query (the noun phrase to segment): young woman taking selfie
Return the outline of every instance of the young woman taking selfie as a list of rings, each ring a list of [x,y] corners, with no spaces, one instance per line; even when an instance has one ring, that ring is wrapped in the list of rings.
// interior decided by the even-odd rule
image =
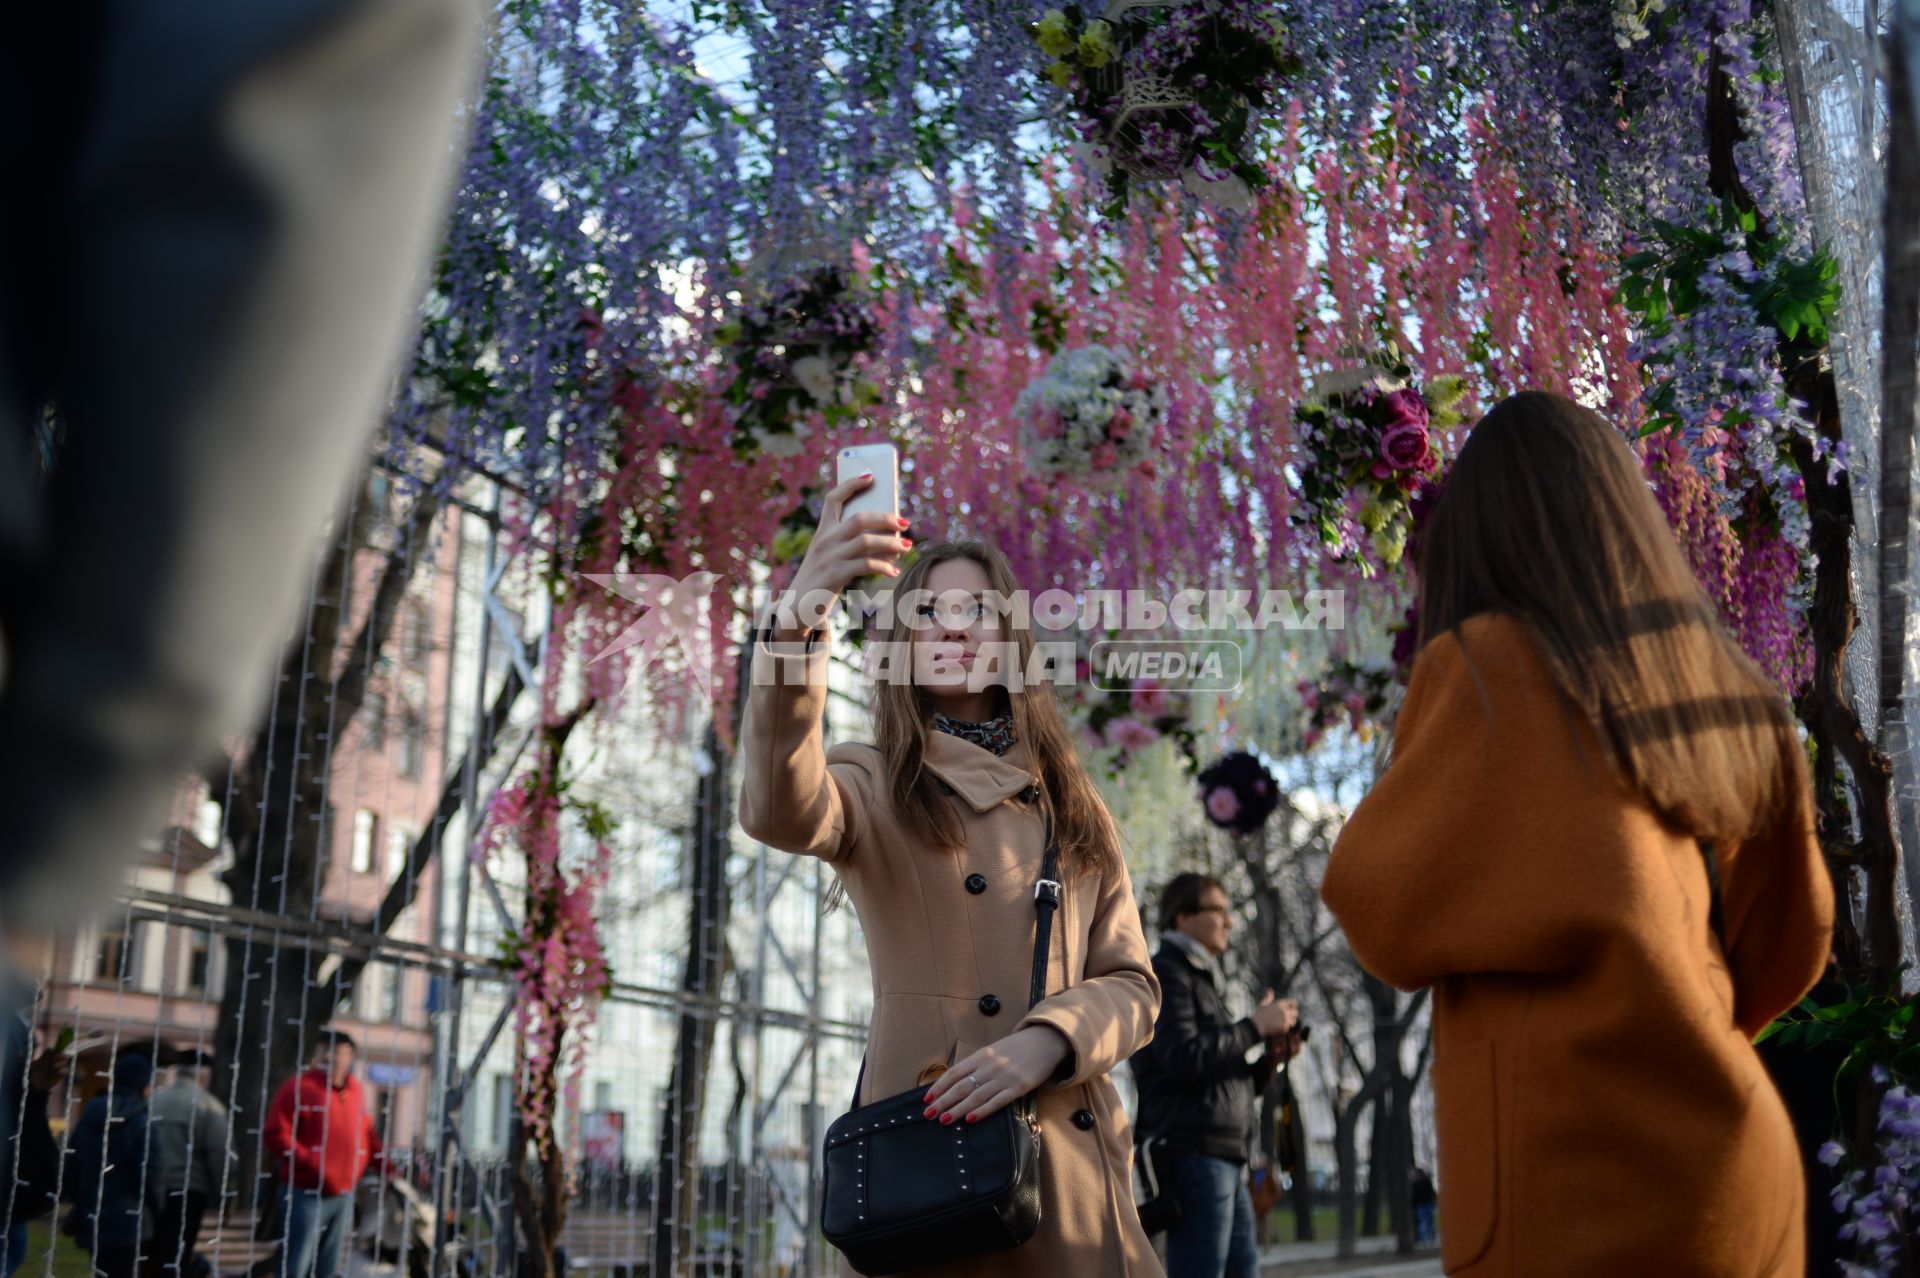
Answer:
[[[1524,392],[1497,405],[1471,432],[1419,546],[1421,646],[1384,775],[1347,822],[1321,887],[1362,965],[1402,989],[1432,986],[1441,1255],[1448,1274],[1608,1278],[1645,1274],[1764,1278],[1804,1273],[1804,1187],[1795,1133],[1751,1039],[1814,984],[1829,957],[1833,894],[1816,843],[1805,761],[1786,702],[1719,624],[1622,436],[1595,414],[1559,396]]]
[[[932,1140],[909,1167],[873,1167],[874,1178],[968,1175],[946,1164],[954,1127],[980,1123],[1029,1096],[1038,1132],[1039,1220],[1029,1238],[1005,1250],[965,1260],[935,1244],[912,1274],[1131,1278],[1162,1273],[1139,1224],[1130,1183],[1131,1131],[1108,1073],[1150,1038],[1160,996],[1113,821],[1078,762],[1050,685],[991,685],[974,670],[998,644],[1010,645],[1011,665],[1026,671],[1033,635],[981,599],[1012,598],[1017,588],[1001,554],[978,541],[928,546],[902,571],[905,522],[890,514],[840,514],[843,505],[872,481],[857,477],[835,488],[788,596],[818,602],[875,573],[901,598],[925,598],[907,622],[885,607],[868,644],[896,645],[906,677],[877,677],[873,691],[874,744],[822,742],[829,643],[823,631],[775,623],[756,646],[742,729],[740,823],[748,834],[774,847],[828,860],[859,917],[872,966],[874,1004],[858,1105],[916,1089],[906,1121]],[[1027,1010],[1036,959],[1036,883],[1057,879],[1058,917],[1050,923],[1043,996]],[[867,1194],[866,1160],[845,1160],[841,1188]],[[1043,876],[1049,830],[1059,870]],[[835,1151],[828,1149],[829,1213],[835,1193]]]

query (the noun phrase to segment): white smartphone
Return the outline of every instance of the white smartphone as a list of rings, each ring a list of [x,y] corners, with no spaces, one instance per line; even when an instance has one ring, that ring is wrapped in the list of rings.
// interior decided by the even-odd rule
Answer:
[[[874,483],[848,500],[843,510],[843,517],[863,513],[877,513],[898,516],[898,454],[891,442],[842,447],[838,453],[838,483],[842,484],[869,471],[874,475]]]

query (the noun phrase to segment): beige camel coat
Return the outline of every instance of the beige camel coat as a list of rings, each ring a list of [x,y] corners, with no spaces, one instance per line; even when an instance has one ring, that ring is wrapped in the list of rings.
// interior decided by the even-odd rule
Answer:
[[[1160,997],[1127,872],[1068,880],[1052,941],[1047,998],[1027,1013],[1035,919],[1033,889],[1043,859],[1044,820],[1024,795],[1033,780],[1027,748],[1018,742],[1002,757],[941,731],[930,733],[926,766],[953,794],[966,833],[964,853],[931,851],[895,819],[877,749],[847,742],[825,749],[822,734],[827,654],[823,643],[807,656],[779,656],[762,644],[755,654],[756,675],[779,680],[749,687],[740,750],[743,772],[739,822],[748,834],[778,849],[825,858],[834,868],[862,924],[871,962],[874,999],[862,1104],[913,1088],[925,1074],[1029,1025],[1050,1025],[1074,1045],[1063,1078],[1037,1093],[1042,1175],[1042,1219],[1036,1236],[1015,1249],[963,1264],[929,1256],[923,1278],[1145,1278],[1162,1274],[1132,1205],[1130,1124],[1108,1073],[1150,1039]]]

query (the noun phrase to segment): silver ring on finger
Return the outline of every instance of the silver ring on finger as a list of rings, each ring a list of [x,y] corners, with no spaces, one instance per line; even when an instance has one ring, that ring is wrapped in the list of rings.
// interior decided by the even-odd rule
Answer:
[[[976,1075],[970,1073],[966,1079],[971,1088],[978,1090],[981,1085]]]

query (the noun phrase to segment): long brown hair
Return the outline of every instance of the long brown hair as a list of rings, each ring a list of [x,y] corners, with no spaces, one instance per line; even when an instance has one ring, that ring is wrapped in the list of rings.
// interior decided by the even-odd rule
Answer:
[[[1505,613],[1527,625],[1560,687],[1592,726],[1615,768],[1663,818],[1697,836],[1740,840],[1760,830],[1787,797],[1785,779],[1797,772],[1804,787],[1805,766],[1786,701],[1722,627],[1649,489],[1642,468],[1623,437],[1595,413],[1559,395],[1525,391],[1501,401],[1472,429],[1419,542],[1420,622],[1422,646],[1480,613]]]
[[[1031,766],[1058,839],[1063,872],[1108,870],[1118,861],[1117,829],[1071,743],[1053,684],[1042,681],[1027,684],[1020,690],[1007,689],[1016,740],[1026,742]],[[931,847],[955,851],[962,843],[962,831],[951,802],[940,793],[924,763],[934,706],[928,694],[909,680],[880,680],[875,683],[873,706],[876,745],[885,757],[893,806],[911,830]],[[891,584],[896,600],[923,589],[934,566],[952,559],[968,559],[979,566],[999,599],[1011,601],[1018,588],[1006,559],[996,548],[979,540],[927,543]],[[1034,644],[1032,629],[1021,614],[1002,617],[1003,636],[1014,643],[1020,671],[1028,670]],[[882,608],[871,638],[878,642],[910,643],[915,631],[901,623],[898,608]]]

